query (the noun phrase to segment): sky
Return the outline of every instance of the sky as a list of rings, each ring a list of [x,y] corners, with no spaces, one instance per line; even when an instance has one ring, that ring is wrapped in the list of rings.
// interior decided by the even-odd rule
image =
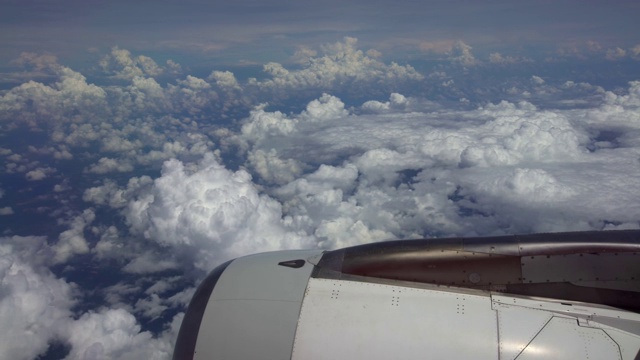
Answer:
[[[385,240],[640,228],[640,24],[636,19],[640,6],[636,1],[363,1],[335,2],[243,1],[228,3],[205,1],[0,1],[0,238],[0,359],[169,359],[186,306],[200,281],[219,263],[252,253],[286,249],[332,249]]]

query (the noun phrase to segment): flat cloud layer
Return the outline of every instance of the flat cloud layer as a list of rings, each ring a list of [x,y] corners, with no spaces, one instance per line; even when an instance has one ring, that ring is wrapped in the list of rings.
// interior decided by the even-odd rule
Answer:
[[[0,131],[6,140],[0,149],[6,167],[0,182],[0,212],[4,227],[0,247],[0,315],[0,358],[30,358],[58,350],[69,359],[168,359],[186,306],[198,282],[219,262],[256,252],[297,248],[330,249],[389,239],[458,236],[474,236],[553,231],[640,228],[640,80],[613,88],[528,72],[531,62],[494,54],[482,60],[467,43],[453,42],[442,52],[448,57],[425,74],[411,66],[382,61],[379,52],[359,50],[353,37],[315,49],[303,48],[294,56],[298,66],[267,63],[263,77],[244,79],[229,71],[213,70],[207,78],[188,74],[172,60],[162,64],[148,57],[115,47],[86,75],[59,64],[55,57],[25,54],[18,60],[27,73],[47,74],[48,81],[29,80],[0,93]],[[523,66],[523,76],[496,81],[494,67]]]

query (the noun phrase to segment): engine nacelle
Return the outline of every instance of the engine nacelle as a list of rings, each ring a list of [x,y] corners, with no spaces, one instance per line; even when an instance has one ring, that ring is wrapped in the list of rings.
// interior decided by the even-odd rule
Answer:
[[[424,359],[637,359],[640,353],[640,231],[610,231],[528,235],[484,238],[429,239],[383,242],[324,252],[318,250],[273,252],[239,258],[220,265],[205,279],[196,292],[183,321],[175,348],[174,359],[334,359],[352,358],[373,359],[407,358]]]

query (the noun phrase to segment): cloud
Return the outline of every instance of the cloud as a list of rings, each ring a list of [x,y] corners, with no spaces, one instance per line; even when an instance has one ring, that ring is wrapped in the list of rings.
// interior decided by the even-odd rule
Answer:
[[[7,206],[7,207],[0,208],[0,215],[4,216],[9,215],[15,214],[14,213],[14,209],[13,211],[12,207]]]
[[[299,162],[293,159],[281,159],[274,148],[268,151],[258,150],[248,153],[248,162],[253,169],[259,174],[261,178],[269,182],[280,184],[284,184],[293,180],[302,174],[303,170]]]
[[[71,308],[78,303],[80,289],[75,285],[55,277],[48,268],[53,252],[43,237],[13,237],[0,239],[0,312],[3,320],[0,329],[0,358],[23,359],[32,359],[44,353],[53,342],[71,346],[67,359],[169,359],[183,315],[179,313],[168,323],[160,334],[156,335],[142,329],[135,317],[124,309],[105,309],[78,314],[77,318],[72,316]],[[137,310],[151,315],[166,306],[184,306],[180,293],[160,302],[141,302]],[[155,286],[149,299],[154,299],[162,289]],[[186,292],[192,294],[193,288]]]
[[[55,69],[59,67],[57,60],[57,58],[54,54],[48,53],[41,54],[28,52],[22,52],[18,58],[12,62],[25,68],[32,68],[37,71],[43,71],[48,70]]]
[[[155,179],[152,186],[139,194],[135,200],[130,201],[124,212],[131,231],[165,248],[173,248],[172,252],[178,256],[186,256],[200,269],[208,270],[219,261],[254,252],[309,246],[306,235],[293,232],[288,229],[287,220],[282,218],[281,204],[265,195],[261,195],[251,181],[251,177],[246,171],[240,170],[232,172],[224,168],[211,154],[207,154],[199,164],[186,165],[176,160],[167,161],[163,166],[161,177]]]
[[[150,332],[142,331],[134,316],[123,309],[105,309],[98,312],[90,312],[86,313],[68,326],[65,336],[71,345],[71,351],[67,357],[73,359],[168,359],[173,352],[173,344],[177,335],[177,331],[182,320],[182,314],[178,315],[161,336],[156,339]]]
[[[254,80],[249,83],[258,87],[263,91],[272,92],[288,92],[295,89],[330,89],[338,87],[347,87],[361,91],[363,86],[374,85],[379,89],[385,89],[406,82],[416,82],[425,78],[411,66],[394,63],[387,65],[357,49],[357,38],[345,37],[343,42],[327,45],[322,48],[324,55],[313,57],[311,52],[306,51],[308,57],[303,61],[304,67],[298,70],[288,70],[283,65],[274,62],[264,65],[264,71],[271,77],[263,81]]]
[[[633,47],[634,48],[629,49],[629,51],[632,57],[637,60],[640,60],[640,44],[638,44]]]
[[[460,64],[467,67],[474,66],[478,64],[479,62],[471,52],[472,47],[468,45],[462,41],[458,41],[454,43],[452,49],[451,60]]]
[[[60,329],[65,326],[71,314],[70,309],[74,302],[74,287],[63,280],[55,278],[50,271],[41,265],[31,265],[30,262],[45,261],[41,256],[46,244],[42,238],[14,237],[0,239],[0,291],[2,295],[0,299],[0,314],[2,321],[0,328],[0,358],[15,359],[32,359],[43,353],[47,349],[49,342],[60,337]]]
[[[478,182],[477,190],[481,192],[489,191],[494,192],[493,196],[504,196],[506,201],[515,203],[520,202],[532,202],[547,203],[569,198],[577,194],[571,187],[561,183],[553,176],[541,169],[530,169],[516,168],[507,173],[493,178],[491,183]]]
[[[443,110],[406,113],[402,108],[407,98],[396,95],[387,103],[365,102],[362,107],[367,112],[359,115],[344,111],[337,99],[310,102],[316,110],[287,115],[260,109],[252,113],[243,127],[240,137],[247,142],[249,163],[259,176],[280,186],[268,191],[283,204],[284,217],[291,216],[305,233],[314,234],[322,246],[333,247],[391,238],[421,237],[431,233],[488,234],[504,227],[506,232],[558,231],[562,229],[595,229],[610,221],[633,225],[634,219],[627,215],[637,212],[634,200],[614,200],[620,211],[608,208],[608,212],[597,210],[597,202],[611,203],[613,194],[629,194],[622,178],[608,176],[607,188],[582,177],[591,171],[611,172],[602,168],[603,163],[620,164],[633,159],[632,153],[622,149],[609,153],[590,151],[594,126],[632,125],[637,113],[637,84],[631,83],[627,96],[608,93],[602,106],[579,111],[541,110],[528,102],[488,104],[474,110]],[[285,169],[287,176],[276,180],[265,164],[252,159],[266,154],[272,164],[293,164],[304,173],[294,180],[284,183],[295,175]],[[334,183],[348,168],[351,175],[338,185]],[[332,174],[313,182],[316,172]],[[635,178],[635,167],[623,176]],[[631,133],[626,133],[624,141],[631,142]],[[522,221],[514,214],[523,214]]]
[[[114,47],[109,55],[104,56],[100,62],[100,65],[104,71],[110,74],[115,78],[128,80],[132,80],[137,77],[157,77],[163,73],[165,69],[157,64],[153,59],[143,55],[133,57],[130,51]],[[172,61],[173,68],[177,69],[179,65]]]
[[[13,237],[0,240],[1,310],[18,330],[0,356],[34,358],[55,341],[71,347],[69,358],[167,358],[182,314],[170,318],[188,303],[196,282],[222,260],[262,251],[295,248],[335,248],[390,239],[639,227],[640,173],[638,166],[640,81],[607,91],[580,78],[558,79],[551,68],[517,68],[520,57],[493,52],[488,61],[513,64],[503,70],[526,75],[494,80],[496,66],[482,66],[470,47],[462,42],[424,45],[425,50],[441,54],[438,62],[427,79],[412,67],[386,62],[374,49],[360,50],[352,38],[316,49],[301,48],[294,57],[296,65],[266,64],[266,78],[245,81],[228,71],[213,70],[208,77],[169,74],[180,70],[178,64],[163,66],[146,57],[115,48],[105,59],[105,74],[92,74],[95,84],[80,73],[58,64],[54,56],[27,54],[21,58],[26,70],[46,76],[0,92],[0,128],[8,139],[21,139],[25,146],[8,141],[0,150],[5,160],[4,197],[0,214],[19,211],[25,222],[38,214],[39,229],[62,228],[47,237]],[[85,265],[95,269],[95,288],[83,289],[51,273],[83,283]],[[29,318],[31,310],[41,318]]]
[[[531,82],[535,84],[536,85],[541,85],[545,83],[544,79],[541,78],[541,77],[534,75],[531,78]]]
[[[361,109],[367,112],[377,113],[381,113],[386,112],[392,110],[402,110],[408,105],[409,101],[404,95],[397,93],[392,93],[389,98],[389,101],[384,103],[373,100],[368,101],[362,104]]]
[[[611,61],[615,61],[625,57],[627,55],[627,51],[619,47],[616,48],[607,50],[606,55],[606,59]]]
[[[526,62],[530,62],[534,61],[530,59],[525,57],[517,56],[505,56],[500,53],[496,52],[497,53],[491,53],[489,57],[489,59],[490,63],[497,64],[502,64],[504,65],[509,64],[514,64]]]
[[[110,180],[105,180],[103,185],[89,188],[84,191],[83,198],[84,201],[91,202],[100,205],[108,205],[113,208],[121,208],[126,206],[141,189],[150,185],[154,181],[148,176],[130,178],[125,189],[119,188],[117,184]]]
[[[84,116],[91,119],[104,114],[104,110],[106,103],[106,92],[100,87],[88,83],[83,75],[68,68],[57,64],[47,64],[58,80],[52,84],[47,85],[33,81],[29,81],[11,89],[0,97],[0,118],[9,121],[21,121],[32,127],[36,127],[40,124],[49,124],[55,127],[59,122],[65,123]]]
[[[84,236],[85,227],[95,220],[95,213],[93,209],[85,209],[82,214],[77,216],[71,221],[70,228],[59,235],[57,243],[53,247],[55,253],[54,262],[59,263],[65,262],[74,255],[79,254],[83,254],[89,252],[89,247]]]
[[[208,78],[209,79],[215,81],[216,85],[222,88],[237,90],[242,90],[237,80],[232,72],[228,71],[213,71]]]
[[[173,269],[179,269],[181,264],[174,260],[160,257],[159,255],[152,252],[145,252],[137,256],[122,269],[125,273],[141,274],[145,274],[163,271]],[[100,243],[100,245],[105,246],[104,242]]]
[[[133,170],[132,164],[125,162],[119,162],[118,160],[104,157],[99,160],[97,164],[92,165],[85,171],[89,173],[100,174],[105,174],[111,172],[129,172]]]
[[[47,176],[45,169],[43,169],[39,168],[28,172],[25,174],[25,178],[29,181],[37,181],[45,179]]]

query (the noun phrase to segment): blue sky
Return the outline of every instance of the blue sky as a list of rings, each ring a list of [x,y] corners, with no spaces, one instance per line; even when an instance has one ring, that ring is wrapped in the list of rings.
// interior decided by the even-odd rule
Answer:
[[[198,283],[220,262],[258,252],[293,248],[328,249],[394,239],[640,228],[640,41],[639,4],[631,1],[447,1],[287,2],[247,1],[223,3],[190,0],[149,2],[3,1],[0,17],[0,322],[0,358],[43,359],[168,359],[186,306]]]

